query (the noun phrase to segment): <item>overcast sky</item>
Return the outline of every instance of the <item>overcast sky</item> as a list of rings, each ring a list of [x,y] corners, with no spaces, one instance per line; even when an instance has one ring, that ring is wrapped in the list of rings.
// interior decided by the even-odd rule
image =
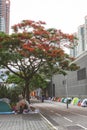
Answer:
[[[20,22],[23,20],[27,19],[32,20],[38,21],[39,20],[44,21],[46,22],[48,27],[54,27],[58,29],[60,29],[65,33],[73,33],[77,31],[78,26],[84,24],[84,18],[87,14],[87,0],[9,0],[11,1],[10,16],[10,29],[11,27],[11,26]]]

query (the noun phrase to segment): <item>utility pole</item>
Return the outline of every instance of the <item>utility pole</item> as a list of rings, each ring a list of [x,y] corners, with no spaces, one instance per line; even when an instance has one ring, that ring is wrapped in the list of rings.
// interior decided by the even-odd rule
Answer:
[[[66,100],[67,98],[66,102],[66,106],[68,110],[68,90],[67,79],[67,75],[63,76],[65,77],[65,85],[66,95]]]

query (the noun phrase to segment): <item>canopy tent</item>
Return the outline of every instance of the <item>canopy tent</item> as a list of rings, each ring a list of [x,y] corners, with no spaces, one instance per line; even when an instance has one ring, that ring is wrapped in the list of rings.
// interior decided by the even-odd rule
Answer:
[[[3,101],[0,101],[0,114],[8,114],[13,113],[11,108],[10,104],[7,103]]]

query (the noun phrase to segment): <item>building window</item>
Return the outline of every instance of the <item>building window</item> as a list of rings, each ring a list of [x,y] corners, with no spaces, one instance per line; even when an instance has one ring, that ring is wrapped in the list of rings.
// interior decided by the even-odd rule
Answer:
[[[77,80],[81,80],[86,79],[86,68],[84,68],[77,71]]]

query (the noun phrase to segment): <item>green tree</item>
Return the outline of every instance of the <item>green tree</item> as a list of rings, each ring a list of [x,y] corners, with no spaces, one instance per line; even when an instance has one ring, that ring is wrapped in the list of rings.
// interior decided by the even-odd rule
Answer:
[[[25,88],[26,98],[29,102],[30,86],[30,84],[34,75],[43,72],[40,70],[44,70],[44,73],[47,67],[49,71],[47,72],[52,72],[53,75],[54,71],[51,70],[55,70],[55,72],[64,72],[64,69],[59,64],[68,59],[69,62],[73,61],[71,60],[73,59],[66,54],[65,53],[62,47],[65,46],[65,42],[68,46],[68,47],[72,47],[73,46],[74,36],[72,35],[62,33],[61,31],[53,28],[49,29],[46,29],[45,24],[45,22],[39,21],[37,22],[29,20],[23,20],[22,22],[13,26],[12,28],[14,32],[10,35],[8,35],[4,33],[0,33],[0,65],[4,66],[5,67],[13,73],[20,77],[25,83],[24,90]],[[70,70],[70,67],[68,66],[67,65],[67,69]]]
[[[8,88],[4,85],[1,85],[0,88],[0,98],[6,98],[10,99],[11,102],[15,103],[19,100],[18,99],[19,94],[21,94],[20,88],[16,87],[12,88]]]
[[[6,82],[6,83],[10,84],[14,83],[15,84],[15,88],[14,89],[18,91],[18,93],[23,95],[24,99],[25,97],[25,86],[24,88],[25,84],[25,83],[23,79],[18,76],[14,74],[9,74],[7,79]]]
[[[9,95],[8,96],[11,101],[11,105],[12,103],[16,104],[19,99],[19,95],[21,94],[20,87],[16,86],[16,87],[9,88],[8,91]]]
[[[36,90],[34,89],[39,88],[43,89],[47,87],[48,82],[46,81],[47,77],[45,75],[39,74],[35,74],[37,75],[34,75],[30,84],[30,89],[32,90]]]
[[[43,89],[47,87],[48,82],[46,81],[47,77],[45,75],[35,74],[32,79],[29,86],[30,87],[30,91],[35,90],[37,88],[42,88]],[[16,87],[15,86],[16,90],[20,92],[19,94],[22,94],[25,99],[26,94],[25,96],[25,92],[24,85],[25,87],[24,83],[25,84],[24,80],[21,79],[21,78],[14,74],[10,74],[7,79],[6,82],[7,83],[9,84],[14,83]]]
[[[0,98],[8,98],[8,90],[6,86],[2,85],[0,85]]]

